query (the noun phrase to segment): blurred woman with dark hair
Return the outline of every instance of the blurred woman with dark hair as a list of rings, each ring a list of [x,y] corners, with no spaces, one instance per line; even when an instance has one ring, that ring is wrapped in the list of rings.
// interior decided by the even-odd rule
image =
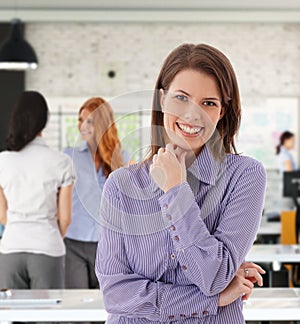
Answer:
[[[72,185],[73,181],[71,160],[66,156],[49,148],[42,137],[42,132],[46,125],[48,117],[48,108],[44,97],[36,91],[26,91],[21,94],[16,103],[11,114],[7,139],[7,151],[0,153],[0,222],[6,226],[1,242],[0,251],[0,288],[25,289],[55,289],[64,287],[64,274],[65,248],[63,239],[70,221],[71,213]]]
[[[282,210],[292,210],[295,208],[295,204],[292,198],[288,197],[283,197],[282,192],[283,194],[284,172],[289,172],[297,170],[297,166],[293,155],[291,152],[295,147],[295,134],[289,131],[285,131],[281,133],[279,138],[279,142],[276,148],[277,161],[278,165],[280,178],[279,182],[278,191],[279,196],[277,200],[278,207],[278,214],[280,214]]]
[[[288,171],[293,171],[297,169],[296,163],[293,156],[290,151],[294,149],[295,145],[295,136],[292,132],[288,131],[284,131],[280,136],[279,140],[279,144],[276,147],[276,154],[278,155],[279,161],[279,167],[281,172]]]
[[[129,160],[127,152],[122,151],[111,106],[102,97],[92,97],[85,102],[79,110],[78,117],[78,128],[83,142],[80,146],[72,148],[67,148],[63,151],[72,158],[76,174],[76,179],[73,194],[73,200],[72,221],[66,235],[65,242],[67,250],[66,259],[66,288],[98,288],[99,286],[94,270],[97,245],[99,234],[99,212],[102,190],[107,178],[112,171],[124,165]]]

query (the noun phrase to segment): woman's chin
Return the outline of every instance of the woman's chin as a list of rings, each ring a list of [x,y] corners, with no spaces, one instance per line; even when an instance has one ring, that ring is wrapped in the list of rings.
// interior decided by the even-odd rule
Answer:
[[[186,141],[180,138],[171,138],[170,141],[170,143],[180,148],[188,153],[190,152],[194,152],[200,150],[203,145],[201,142],[197,143],[197,145],[192,145]],[[193,144],[195,144],[194,142]]]
[[[89,142],[91,141],[91,136],[86,135],[82,135],[81,137],[82,141]]]

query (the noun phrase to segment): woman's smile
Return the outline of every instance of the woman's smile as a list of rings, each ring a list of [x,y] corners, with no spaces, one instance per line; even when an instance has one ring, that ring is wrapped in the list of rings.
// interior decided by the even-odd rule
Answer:
[[[195,137],[199,135],[204,131],[204,127],[200,126],[192,126],[188,124],[180,122],[176,122],[176,125],[183,134],[183,135],[188,136],[190,136]]]

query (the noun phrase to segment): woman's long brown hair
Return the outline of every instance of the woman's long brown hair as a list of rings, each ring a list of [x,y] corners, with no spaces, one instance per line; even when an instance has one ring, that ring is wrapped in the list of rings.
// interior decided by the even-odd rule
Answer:
[[[117,128],[115,123],[112,109],[110,105],[103,98],[99,97],[92,97],[86,101],[80,109],[79,114],[84,109],[91,113],[92,113],[93,123],[95,131],[95,139],[97,144],[97,148],[94,157],[95,161],[98,157],[102,168],[106,177],[114,170],[124,165],[123,160],[121,148],[121,144],[118,135]]]

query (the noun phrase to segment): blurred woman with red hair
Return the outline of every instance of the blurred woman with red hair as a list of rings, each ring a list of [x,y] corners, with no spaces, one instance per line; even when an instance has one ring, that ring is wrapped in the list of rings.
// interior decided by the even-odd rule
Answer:
[[[90,289],[99,287],[98,283],[94,270],[96,252],[99,233],[99,211],[102,189],[107,178],[112,171],[124,165],[129,159],[126,152],[122,151],[111,106],[103,99],[99,97],[94,97],[87,100],[80,109],[78,115],[78,127],[83,143],[77,147],[64,149],[64,152],[69,155],[72,159],[75,170],[76,178],[73,195],[72,221],[66,235],[65,242],[67,251],[66,256],[66,276],[65,280],[66,288],[88,288]]]

